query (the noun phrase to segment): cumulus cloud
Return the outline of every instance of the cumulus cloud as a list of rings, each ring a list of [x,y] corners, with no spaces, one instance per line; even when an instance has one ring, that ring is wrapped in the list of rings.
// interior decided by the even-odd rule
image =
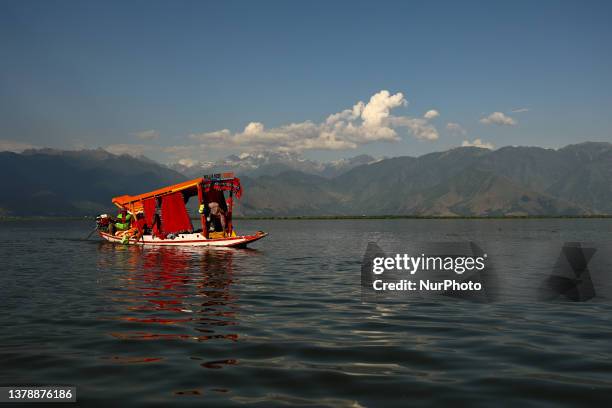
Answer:
[[[514,119],[508,116],[501,112],[494,112],[489,115],[480,119],[481,123],[489,125],[512,126],[516,125],[518,123]]]
[[[392,126],[397,127],[406,127],[409,131],[415,138],[425,140],[435,140],[439,138],[439,134],[436,128],[432,125],[425,119],[418,118],[402,117],[392,117],[389,121]]]
[[[23,150],[33,149],[37,148],[37,146],[27,143],[20,142],[11,140],[0,139],[0,151],[6,151],[18,153],[25,151]]]
[[[138,132],[132,133],[132,135],[142,140],[153,140],[158,139],[160,135],[159,132],[153,129],[149,129],[151,130],[146,130]]]
[[[424,115],[423,117],[430,120],[435,118],[439,116],[440,115],[438,111],[431,109],[433,110],[428,110]]]
[[[389,91],[383,90],[371,96],[369,103],[363,106],[363,103],[358,103],[353,109],[363,107],[361,117],[363,120],[363,125],[367,127],[376,128],[381,126],[384,119],[388,118],[391,110],[397,107],[406,105],[407,103],[402,93],[390,95]]]
[[[207,147],[226,148],[274,149],[279,151],[332,150],[353,149],[363,144],[382,141],[391,142],[400,141],[398,130],[403,128],[416,139],[433,140],[438,139],[438,133],[435,127],[428,122],[439,113],[431,114],[429,118],[413,118],[406,116],[392,116],[393,109],[408,105],[402,93],[392,94],[385,89],[371,96],[367,103],[360,101],[350,108],[330,115],[321,124],[310,121],[288,124],[269,129],[261,122],[249,122],[242,131],[234,133],[227,129],[189,135],[190,138],[202,143]]]
[[[467,135],[467,131],[458,123],[451,122],[447,123],[446,128],[449,132],[456,134],[463,135]]]
[[[477,138],[470,142],[469,140],[465,140],[462,142],[462,146],[465,147],[475,147],[489,149],[491,150],[494,149],[494,145],[488,142],[484,142],[479,138]]]

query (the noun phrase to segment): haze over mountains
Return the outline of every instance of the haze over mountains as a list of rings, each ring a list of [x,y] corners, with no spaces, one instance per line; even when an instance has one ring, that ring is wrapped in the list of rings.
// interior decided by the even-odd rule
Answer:
[[[452,216],[554,215],[612,214],[612,144],[589,142],[565,147],[557,150],[534,147],[505,147],[494,151],[472,147],[463,147],[416,157],[401,157],[378,160],[367,156],[327,163],[312,161],[293,154],[263,153],[233,156],[214,163],[183,163],[167,167],[143,157],[117,156],[100,149],[79,151],[32,150],[20,153],[0,152],[0,215],[92,215],[112,209],[110,197],[123,194],[136,194],[206,173],[221,171],[235,171],[241,178],[246,192],[236,212],[243,215],[280,216],[303,215],[405,215]]]

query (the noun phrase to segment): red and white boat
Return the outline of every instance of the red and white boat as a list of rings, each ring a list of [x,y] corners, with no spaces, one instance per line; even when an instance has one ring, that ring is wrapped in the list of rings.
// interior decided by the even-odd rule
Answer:
[[[125,195],[113,198],[113,202],[119,209],[132,215],[129,229],[111,234],[108,227],[112,220],[106,215],[97,216],[98,235],[103,239],[111,243],[140,245],[206,247],[235,247],[242,248],[269,235],[262,231],[247,235],[238,235],[234,229],[232,218],[234,198],[240,198],[242,191],[240,180],[231,173],[222,173],[205,176],[135,196]],[[210,232],[211,221],[210,214],[200,213],[201,228],[194,228],[186,207],[188,200],[196,195],[201,208],[207,209],[210,203],[217,203],[225,217],[225,231]]]
[[[232,247],[241,248],[245,247],[249,244],[263,238],[269,234],[259,231],[252,235],[245,235],[232,237],[212,239],[207,239],[200,233],[191,233],[179,234],[175,237],[171,239],[167,238],[163,239],[150,235],[144,235],[137,242],[135,238],[129,238],[125,243],[122,236],[115,236],[105,232],[99,231],[99,236],[110,242],[121,244],[158,245],[165,246],[188,246],[195,247],[200,246],[223,247]]]

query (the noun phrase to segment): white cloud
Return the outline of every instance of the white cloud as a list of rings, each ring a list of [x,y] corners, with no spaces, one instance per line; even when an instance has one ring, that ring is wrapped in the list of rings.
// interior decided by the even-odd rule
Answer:
[[[353,149],[363,144],[382,141],[393,142],[401,140],[396,130],[404,128],[417,139],[434,140],[438,138],[438,133],[435,127],[428,122],[428,118],[413,118],[405,116],[392,116],[392,110],[408,104],[402,93],[392,94],[385,89],[371,96],[367,103],[359,101],[351,108],[329,115],[323,123],[308,121],[288,124],[268,129],[260,122],[249,122],[241,132],[233,133],[228,129],[189,135],[191,139],[199,141],[208,148],[230,148],[273,149],[278,151],[335,150]]]
[[[462,146],[465,147],[476,147],[480,148],[489,149],[491,150],[494,149],[494,145],[488,142],[484,142],[479,138],[477,138],[470,142],[469,140],[465,140],[462,142]]]
[[[20,142],[11,140],[0,139],[0,151],[6,151],[18,153],[25,151],[23,150],[33,149],[37,148],[37,146],[27,143]]]
[[[526,108],[514,108],[516,109],[512,109],[511,112],[516,113],[521,113],[530,111],[530,109]]]
[[[452,122],[448,122],[446,126],[446,129],[452,133],[461,135],[465,135],[468,133],[467,132],[460,124]]]
[[[424,115],[423,117],[426,119],[430,120],[435,118],[439,116],[440,115],[438,111],[431,109],[433,110],[428,110]]]
[[[153,129],[149,129],[151,130],[147,130],[133,133],[131,134],[142,140],[153,140],[158,139],[160,135],[159,132]]]
[[[398,93],[391,96],[388,90],[383,90],[371,96],[369,103],[364,106],[360,116],[363,120],[363,125],[367,127],[374,128],[381,127],[383,120],[389,117],[391,110],[400,106],[404,106],[408,103],[404,98],[402,93]],[[364,104],[357,104],[354,108],[362,106]]]
[[[494,112],[489,115],[480,119],[480,122],[484,124],[491,124],[503,126],[513,126],[518,123],[512,118],[508,116],[501,112]]]
[[[178,164],[182,165],[186,167],[192,167],[200,163],[196,160],[185,158],[182,159],[178,160]]]
[[[251,122],[245,127],[244,132],[245,135],[258,135],[264,132],[264,126],[262,123],[258,122]]]
[[[425,140],[436,140],[439,138],[439,134],[436,128],[432,125],[425,119],[418,118],[402,117],[393,117],[388,120],[393,126],[398,127],[406,127],[415,138]]]

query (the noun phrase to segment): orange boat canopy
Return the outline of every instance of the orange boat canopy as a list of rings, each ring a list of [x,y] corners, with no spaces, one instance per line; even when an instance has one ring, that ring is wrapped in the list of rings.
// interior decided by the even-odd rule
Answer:
[[[135,196],[125,195],[114,197],[111,201],[119,208],[124,208],[133,213],[143,210],[143,201],[147,199],[160,197],[181,191],[186,198],[192,197],[198,195],[198,191],[207,192],[211,190],[220,191],[231,191],[239,199],[241,195],[241,187],[239,178],[234,177],[234,173],[219,173],[205,176],[162,188]]]

